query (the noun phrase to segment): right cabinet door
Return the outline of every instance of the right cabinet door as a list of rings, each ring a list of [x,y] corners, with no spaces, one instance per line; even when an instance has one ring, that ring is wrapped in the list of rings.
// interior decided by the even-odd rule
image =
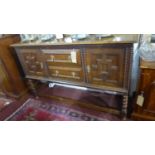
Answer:
[[[124,79],[125,61],[125,49],[123,48],[110,48],[112,47],[106,48],[103,47],[99,48],[87,48],[85,52],[85,59],[86,63],[87,77],[88,83],[90,83],[96,85],[102,86],[119,87],[119,88],[123,87]]]

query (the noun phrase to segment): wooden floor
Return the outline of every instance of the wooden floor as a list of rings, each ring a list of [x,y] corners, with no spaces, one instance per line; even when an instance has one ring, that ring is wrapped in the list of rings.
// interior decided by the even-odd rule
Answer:
[[[115,114],[119,114],[121,109],[122,103],[122,97],[118,95],[117,96],[115,95],[105,93],[101,93],[93,92],[82,90],[70,88],[68,88],[61,86],[56,86],[53,88],[49,88],[45,85],[42,85],[38,90],[38,95],[41,96],[49,98],[70,104],[76,104],[97,110],[99,110]]]
[[[37,93],[39,97],[51,99],[57,101],[64,103],[71,104],[73,105],[74,104],[85,108],[92,109],[96,111],[105,112],[115,115],[120,116],[120,110],[121,106],[122,98],[121,96],[117,96],[103,93],[89,92],[90,91],[81,90],[59,86],[55,86],[54,88],[48,88],[47,85],[40,85],[37,90]],[[4,109],[0,111],[0,120],[3,120],[11,114],[23,104],[28,98],[33,97],[31,93],[27,93],[26,95],[12,103],[8,106],[4,108]]]

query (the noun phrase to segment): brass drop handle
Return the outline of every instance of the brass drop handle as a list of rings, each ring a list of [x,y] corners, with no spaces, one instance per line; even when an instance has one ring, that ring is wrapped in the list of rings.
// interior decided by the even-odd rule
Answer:
[[[40,68],[43,69],[43,64],[44,63],[40,62]]]
[[[72,76],[75,77],[76,73],[74,72],[72,72]]]
[[[71,60],[71,56],[69,54],[68,59],[69,60]]]
[[[50,57],[53,62],[55,58],[54,55],[51,55]]]
[[[90,73],[91,72],[91,68],[90,65],[87,65],[86,69],[87,67],[87,73]]]
[[[55,71],[56,75],[57,76],[58,76],[59,72],[58,70]]]

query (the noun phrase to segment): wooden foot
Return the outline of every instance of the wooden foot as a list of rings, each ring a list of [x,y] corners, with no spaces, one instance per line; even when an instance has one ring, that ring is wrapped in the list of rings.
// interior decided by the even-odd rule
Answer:
[[[39,99],[39,96],[35,96],[36,99]]]
[[[126,120],[127,118],[127,114],[128,100],[128,95],[124,95],[123,97],[122,110],[121,112],[122,116],[122,120]]]
[[[34,85],[33,80],[29,79],[28,82],[29,88],[31,92],[32,92],[36,99],[40,98],[38,97],[36,89]]]

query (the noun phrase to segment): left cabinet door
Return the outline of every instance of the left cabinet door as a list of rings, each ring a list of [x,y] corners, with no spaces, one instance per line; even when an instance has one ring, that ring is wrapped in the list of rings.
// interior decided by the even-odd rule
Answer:
[[[36,76],[41,77],[45,76],[45,69],[42,52],[38,49],[18,49],[17,51],[19,59],[20,59],[20,61],[25,73],[25,75],[32,76]]]

